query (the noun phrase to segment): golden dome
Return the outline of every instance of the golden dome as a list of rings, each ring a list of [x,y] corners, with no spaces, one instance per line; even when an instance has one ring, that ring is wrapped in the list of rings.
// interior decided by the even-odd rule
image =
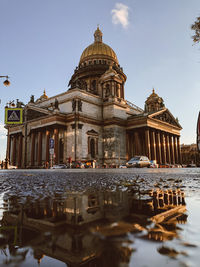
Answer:
[[[94,43],[88,46],[83,52],[81,56],[79,64],[80,64],[87,60],[98,59],[109,59],[113,61],[119,65],[117,57],[115,53],[111,47],[107,45],[102,42],[102,33],[98,27],[94,34]]]

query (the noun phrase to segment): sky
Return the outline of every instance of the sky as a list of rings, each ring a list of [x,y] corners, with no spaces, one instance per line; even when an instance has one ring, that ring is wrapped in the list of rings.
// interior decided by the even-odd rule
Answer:
[[[200,15],[200,0],[194,0],[108,0],[0,0],[0,75],[9,75],[11,84],[8,88],[3,85],[4,80],[0,78],[0,159],[5,159],[6,143],[6,131],[4,127],[4,108],[7,102],[18,99],[26,104],[29,100],[31,95],[35,95],[35,100],[42,95],[44,88],[48,97],[64,92],[68,90],[68,83],[79,61],[81,54],[86,47],[94,41],[93,34],[98,24],[103,34],[103,42],[111,46],[116,53],[120,64],[127,76],[127,81],[125,85],[125,98],[140,107],[144,109],[144,102],[151,93],[153,88],[159,96],[163,98],[165,105],[174,116],[178,118],[183,129],[181,133],[181,143],[190,144],[196,142],[196,126],[200,105],[200,44],[194,45],[191,37],[193,33],[190,28],[196,17]]]

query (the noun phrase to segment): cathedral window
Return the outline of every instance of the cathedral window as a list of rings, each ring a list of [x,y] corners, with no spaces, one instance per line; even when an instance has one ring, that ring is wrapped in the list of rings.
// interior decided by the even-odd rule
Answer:
[[[78,100],[78,111],[81,111],[82,113],[82,101],[80,100]]]
[[[88,196],[88,207],[93,207],[99,205],[99,201],[97,196],[94,194],[92,194]]]
[[[96,91],[96,80],[93,80],[91,85],[91,89],[92,91]]]
[[[89,136],[88,139],[88,154],[89,154],[91,159],[95,159],[95,158],[98,154],[98,139],[97,137]]]
[[[118,84],[116,84],[116,93],[117,97],[120,97],[120,85]]]
[[[106,92],[105,97],[108,97],[110,94],[110,85],[108,84],[106,84]]]
[[[76,109],[76,100],[74,98],[72,101],[72,111],[75,111]]]
[[[94,158],[95,158],[95,140],[92,138],[90,141],[90,147],[91,157]]]

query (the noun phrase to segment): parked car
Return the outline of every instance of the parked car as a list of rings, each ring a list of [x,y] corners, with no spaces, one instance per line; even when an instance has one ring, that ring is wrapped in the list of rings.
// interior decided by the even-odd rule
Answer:
[[[73,161],[71,167],[72,168],[82,168],[80,169],[85,168],[85,165],[81,162],[77,161]]]
[[[159,168],[171,168],[171,165],[167,163],[165,164],[159,164]]]
[[[175,164],[175,168],[182,168],[182,165],[178,164]]]
[[[136,156],[132,158],[126,163],[127,168],[134,167],[140,167],[138,168],[145,167],[149,167],[150,165],[150,159],[149,161],[148,157],[144,156]]]
[[[187,167],[192,168],[196,168],[197,167],[196,164],[192,163],[191,163],[187,165]]]
[[[158,165],[156,160],[150,160],[150,166],[148,167],[153,168],[159,168],[159,163]]]
[[[68,167],[64,164],[57,164],[59,165],[54,165],[50,168],[53,169],[65,169]]]
[[[17,166],[11,165],[10,166],[9,164],[8,169],[17,169]]]
[[[120,168],[127,168],[126,164],[123,164],[118,167]]]

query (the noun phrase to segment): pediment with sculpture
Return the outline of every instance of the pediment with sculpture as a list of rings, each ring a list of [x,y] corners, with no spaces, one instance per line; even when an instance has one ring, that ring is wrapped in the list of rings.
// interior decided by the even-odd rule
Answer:
[[[174,118],[174,117],[170,112],[168,109],[164,109],[164,110],[157,112],[154,113],[148,116],[150,118],[162,121],[177,127],[182,128],[180,124],[179,123],[178,118]]]
[[[43,111],[43,109],[38,110],[37,108],[37,110],[33,108],[28,108],[27,111],[26,115],[27,117],[27,121],[29,121],[40,118],[45,117],[51,114],[52,113],[46,110]]]

